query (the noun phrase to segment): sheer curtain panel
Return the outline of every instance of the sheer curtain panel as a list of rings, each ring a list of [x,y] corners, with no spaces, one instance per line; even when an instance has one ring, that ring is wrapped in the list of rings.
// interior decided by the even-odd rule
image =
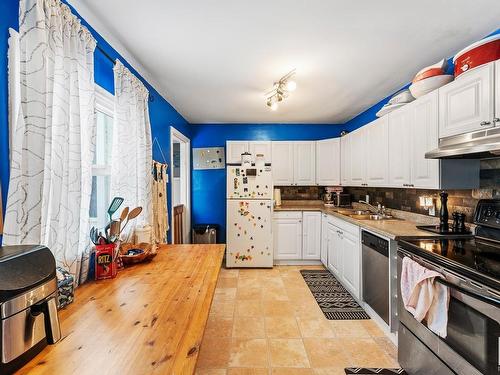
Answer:
[[[148,104],[148,92],[144,84],[123,65],[120,61],[116,61],[114,69],[115,99],[111,177],[111,196],[119,196],[124,198],[124,205],[132,208],[138,206],[144,207],[142,213],[135,221],[134,226],[127,226],[128,233],[132,233],[134,228],[152,224],[152,144]],[[128,237],[126,232],[124,238]]]
[[[14,114],[10,117],[11,141],[11,170],[4,233],[4,244],[44,244],[55,254],[57,263],[75,276],[76,284],[85,281],[88,267],[89,235],[89,205],[91,189],[91,168],[95,145],[94,53],[95,41],[90,33],[60,0],[21,0],[19,12],[19,74],[9,70],[10,87],[20,84],[19,96],[21,116]]]

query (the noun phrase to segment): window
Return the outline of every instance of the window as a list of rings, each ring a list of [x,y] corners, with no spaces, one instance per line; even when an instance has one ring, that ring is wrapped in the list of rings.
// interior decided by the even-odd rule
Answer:
[[[114,107],[112,95],[100,87],[96,85],[96,148],[92,170],[92,189],[89,214],[90,214],[91,225],[101,228],[105,227],[109,219],[107,216],[107,209],[110,203],[111,163],[112,138],[113,122],[113,111]]]

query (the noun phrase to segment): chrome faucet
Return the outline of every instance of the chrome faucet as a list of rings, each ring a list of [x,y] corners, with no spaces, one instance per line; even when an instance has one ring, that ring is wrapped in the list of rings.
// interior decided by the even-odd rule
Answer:
[[[385,216],[385,210],[383,206],[379,203],[377,201],[377,207],[374,206],[367,202],[363,200],[359,200],[359,203],[366,205],[369,209],[369,210],[378,215]]]

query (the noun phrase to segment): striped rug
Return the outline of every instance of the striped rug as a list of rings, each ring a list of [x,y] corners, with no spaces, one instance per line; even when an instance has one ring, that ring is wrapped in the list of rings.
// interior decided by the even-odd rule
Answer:
[[[374,374],[385,375],[407,375],[407,374],[403,369],[397,368],[390,369],[382,368],[346,368],[345,370],[345,374],[349,374],[349,375],[353,374],[362,375],[370,375]]]
[[[327,319],[332,320],[359,320],[370,319],[369,316],[342,285],[328,270],[301,270],[300,272],[324,314]]]

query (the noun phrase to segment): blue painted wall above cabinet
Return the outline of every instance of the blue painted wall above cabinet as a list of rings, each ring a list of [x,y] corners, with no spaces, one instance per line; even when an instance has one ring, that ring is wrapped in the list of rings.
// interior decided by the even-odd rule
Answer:
[[[18,16],[19,0],[0,0],[0,7],[0,179],[2,190],[2,199],[5,210],[9,177],[8,124],[8,99],[7,68],[8,28],[18,29]],[[189,138],[190,130],[188,122],[156,91],[152,85],[148,82],[110,45],[97,33],[87,21],[82,19],[82,23],[89,29],[97,41],[98,45],[102,48],[113,58],[119,58],[146,86],[153,98],[149,105],[152,136],[157,138],[166,158],[170,156],[170,126],[175,127]],[[95,65],[95,79],[96,83],[110,92],[114,92],[113,64],[100,50],[96,48],[94,61]],[[159,161],[163,161],[158,146],[153,146],[153,158]],[[170,208],[171,196],[171,189],[168,189],[168,203]],[[73,13],[79,16],[76,10],[72,8]]]
[[[344,128],[342,125],[316,124],[211,124],[209,125],[192,125],[191,130],[192,140],[191,147],[224,147],[227,140],[315,140],[337,137]],[[226,169],[216,170],[192,170],[192,218],[194,224],[218,224],[220,228],[218,234],[218,242],[225,242],[226,218]]]

